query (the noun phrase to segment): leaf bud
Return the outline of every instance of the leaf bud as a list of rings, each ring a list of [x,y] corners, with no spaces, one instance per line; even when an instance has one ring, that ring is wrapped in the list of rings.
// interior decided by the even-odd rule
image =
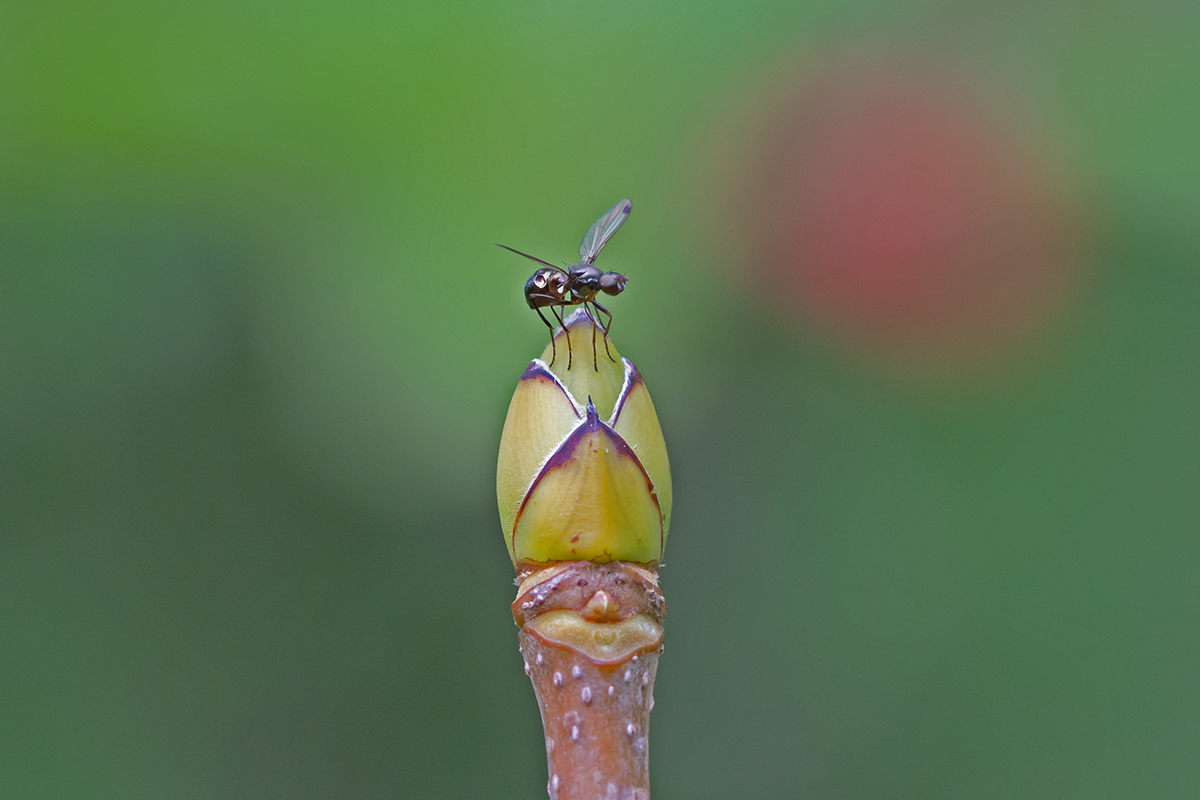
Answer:
[[[653,403],[640,373],[629,359],[620,357],[610,339],[603,341],[604,333],[582,309],[569,316],[541,357],[533,360],[521,376],[509,408],[500,445],[497,474],[498,505],[506,543],[513,562],[520,572],[562,561],[625,561],[653,567],[660,562],[669,526],[672,500],[670,469],[665,444]],[[583,351],[595,339],[598,358],[553,358],[570,347]]]

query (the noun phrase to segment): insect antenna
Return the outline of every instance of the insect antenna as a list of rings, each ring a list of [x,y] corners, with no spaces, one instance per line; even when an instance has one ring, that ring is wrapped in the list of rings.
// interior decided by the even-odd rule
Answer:
[[[515,253],[557,271],[566,272],[561,268],[528,254],[505,245],[497,243],[496,246],[497,246]]]

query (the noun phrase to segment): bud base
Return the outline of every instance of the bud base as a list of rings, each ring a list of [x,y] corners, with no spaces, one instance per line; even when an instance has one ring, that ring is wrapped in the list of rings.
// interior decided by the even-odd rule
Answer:
[[[524,580],[513,611],[520,627],[520,649],[538,701],[544,728],[549,772],[548,790],[552,800],[608,800],[649,800],[648,725],[662,636],[661,621],[666,609],[653,572],[618,562],[603,565],[571,561]],[[623,643],[614,651],[609,639]]]

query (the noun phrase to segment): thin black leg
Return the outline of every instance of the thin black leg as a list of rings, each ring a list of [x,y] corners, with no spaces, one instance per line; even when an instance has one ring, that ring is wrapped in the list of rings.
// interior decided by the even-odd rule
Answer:
[[[606,350],[606,353],[612,362],[616,363],[608,347],[608,341],[609,333],[611,329],[612,317],[611,313],[605,307],[593,300],[592,303],[599,312],[603,312],[608,318],[608,322],[605,326],[604,335],[604,342]]]
[[[543,316],[541,309],[535,307],[535,310],[540,318],[546,325],[550,331],[552,348],[552,359],[549,366],[552,366],[556,358],[556,349],[554,331],[554,326]]]
[[[565,336],[568,348],[568,372],[571,368],[572,362],[572,357],[571,344],[569,336],[569,331],[563,320],[561,312],[557,306],[551,306],[552,315],[554,315],[563,331]]]
[[[593,365],[594,371],[598,372],[597,352],[596,343],[596,329],[599,324],[588,306],[589,302],[584,300],[583,306],[585,313],[592,322]]]

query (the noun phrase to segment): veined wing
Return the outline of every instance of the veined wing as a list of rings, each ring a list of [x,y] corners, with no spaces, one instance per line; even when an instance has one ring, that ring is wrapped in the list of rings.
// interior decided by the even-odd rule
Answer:
[[[630,199],[623,199],[613,206],[590,226],[581,243],[580,250],[584,263],[591,264],[608,241],[622,225],[630,214],[632,205]]]

